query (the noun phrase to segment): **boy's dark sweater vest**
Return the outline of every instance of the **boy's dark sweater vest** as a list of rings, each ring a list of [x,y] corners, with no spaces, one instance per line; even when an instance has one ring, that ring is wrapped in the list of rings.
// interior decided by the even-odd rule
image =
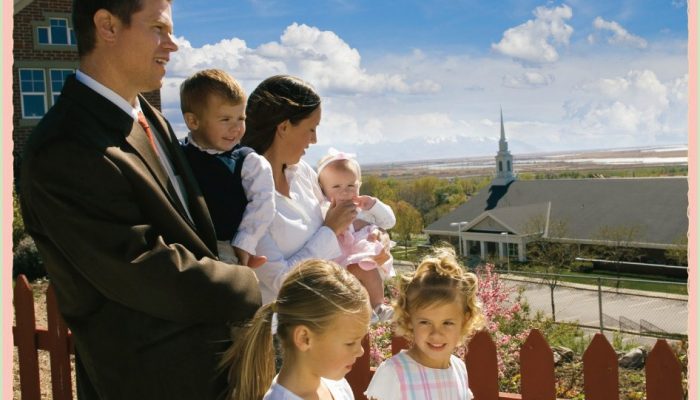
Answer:
[[[219,154],[210,154],[200,150],[185,138],[181,142],[182,147],[197,180],[210,213],[216,233],[217,240],[231,241],[238,229],[246,206],[248,202],[242,185],[241,172],[244,159],[254,149],[237,145],[232,150]]]

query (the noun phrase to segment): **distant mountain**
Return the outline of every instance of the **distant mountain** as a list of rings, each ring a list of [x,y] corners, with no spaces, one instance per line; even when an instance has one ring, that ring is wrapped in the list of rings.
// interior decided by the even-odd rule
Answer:
[[[464,137],[459,137],[454,139],[435,142],[418,138],[410,139],[400,142],[386,142],[369,144],[328,146],[318,145],[310,146],[304,159],[314,166],[320,158],[327,153],[329,147],[335,147],[343,151],[357,154],[358,161],[363,164],[369,164],[391,162],[399,162],[466,157],[473,157],[494,156],[498,150],[498,139],[476,139]],[[542,151],[537,147],[525,142],[515,141],[509,141],[509,147],[512,153],[532,153]]]

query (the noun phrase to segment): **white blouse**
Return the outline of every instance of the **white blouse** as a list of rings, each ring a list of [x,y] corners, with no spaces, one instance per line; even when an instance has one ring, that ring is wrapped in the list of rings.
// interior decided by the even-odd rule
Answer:
[[[271,165],[265,157],[254,152],[250,152],[244,159],[241,169],[241,176],[242,184],[248,203],[237,231],[231,244],[244,250],[253,255],[258,243],[272,222],[275,209],[274,183]]]
[[[354,396],[351,388],[345,378],[337,381],[325,378],[321,378],[322,383],[329,391],[333,397],[334,400],[354,400]],[[302,400],[302,398],[296,395],[276,382],[277,378],[276,376],[272,385],[263,398],[263,400]]]
[[[302,159],[298,164],[286,167],[285,174],[290,190],[290,198],[275,191],[275,213],[271,224],[257,245],[255,254],[267,256],[268,261],[262,266],[255,269],[261,291],[263,305],[275,300],[285,276],[298,262],[312,258],[333,259],[342,254],[334,231],[323,225],[324,219],[321,208],[324,198],[318,183],[316,172]]]

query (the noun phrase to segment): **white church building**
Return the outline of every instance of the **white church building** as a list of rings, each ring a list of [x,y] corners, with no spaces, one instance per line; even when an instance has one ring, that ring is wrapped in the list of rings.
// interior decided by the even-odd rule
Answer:
[[[499,148],[495,158],[495,176],[490,186],[486,187],[451,212],[424,228],[432,243],[442,240],[458,241],[457,250],[464,256],[477,256],[483,260],[492,259],[527,260],[526,243],[539,235],[549,239],[583,245],[606,245],[599,233],[603,227],[637,227],[639,233],[630,245],[639,248],[646,257],[645,262],[665,263],[665,250],[676,247],[688,228],[688,186],[687,177],[636,178],[556,179],[519,181],[513,169],[513,158],[509,150],[501,111]],[[549,229],[557,220],[566,223],[566,237],[558,237]]]

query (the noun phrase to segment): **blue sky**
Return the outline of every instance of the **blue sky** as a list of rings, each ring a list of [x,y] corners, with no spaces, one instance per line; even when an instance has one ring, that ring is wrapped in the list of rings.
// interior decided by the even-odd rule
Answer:
[[[265,77],[279,73],[297,74],[314,85],[324,98],[324,116],[319,131],[319,143],[307,153],[312,163],[331,146],[358,153],[361,162],[374,162],[491,155],[497,151],[499,107],[503,107],[507,133],[512,153],[681,144],[687,143],[687,5],[682,0],[572,1],[382,0],[287,0],[205,1],[179,0],[173,3],[175,31],[181,50],[172,56],[163,93],[164,110],[180,136],[186,133],[178,107],[177,87],[183,78],[200,69],[216,67],[228,71],[250,91]]]

